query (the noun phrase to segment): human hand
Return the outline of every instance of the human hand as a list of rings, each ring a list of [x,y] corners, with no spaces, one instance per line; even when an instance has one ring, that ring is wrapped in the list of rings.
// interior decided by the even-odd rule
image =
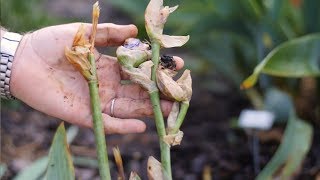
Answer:
[[[47,27],[24,36],[19,46],[14,60],[10,84],[11,93],[16,97],[32,107],[40,111],[71,123],[87,127],[92,127],[92,119],[91,115],[89,91],[87,82],[79,72],[69,63],[65,57],[64,52],[65,47],[71,47],[75,35],[81,23],[69,24]],[[103,113],[104,126],[107,133],[132,133],[143,132],[147,126],[141,121],[133,118],[139,118],[148,116],[152,116],[153,112],[148,93],[139,86],[135,84],[121,85],[120,80],[126,78],[122,72],[116,58],[100,54],[96,51],[95,56],[97,60],[97,71],[99,82],[99,93],[101,100],[101,106]],[[137,28],[133,25],[122,26],[113,24],[99,24],[96,39],[96,46],[104,47],[121,45],[125,39],[137,36]],[[164,115],[168,115],[172,105],[170,101],[162,100],[161,105]],[[114,117],[110,117],[110,111],[111,101],[116,98],[114,106]],[[183,68],[183,60],[176,57],[177,69]],[[88,39],[91,33],[91,25],[85,24]]]

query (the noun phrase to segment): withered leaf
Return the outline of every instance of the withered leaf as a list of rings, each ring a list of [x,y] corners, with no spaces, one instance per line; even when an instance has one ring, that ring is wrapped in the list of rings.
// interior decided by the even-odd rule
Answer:
[[[166,143],[170,146],[180,145],[181,142],[184,134],[182,131],[177,132],[179,133],[173,134],[169,134],[163,137],[165,138],[163,139],[165,143]]]
[[[162,170],[162,166],[161,163],[152,156],[151,155],[148,159],[148,164],[147,162],[148,169],[147,167],[148,179],[151,180],[163,180],[164,178]]]
[[[179,113],[179,107],[180,103],[175,101],[173,104],[172,108],[167,119],[167,126],[169,130],[173,128],[174,128],[174,127],[176,123],[177,118]]]
[[[65,49],[65,55],[67,59],[88,81],[90,79],[91,75],[91,65],[89,61],[88,60],[88,56],[90,52],[90,46],[91,46],[88,40],[85,36],[85,31],[83,23],[79,28],[74,38],[73,44],[71,48],[71,49],[67,47]]]
[[[139,84],[150,93],[158,90],[157,89],[155,82],[152,81],[148,75],[144,74],[144,73],[141,69],[130,67],[132,68],[128,68],[123,66],[122,69],[125,73],[129,75],[130,80],[135,83]]]
[[[162,93],[168,97],[180,102],[186,98],[186,95],[181,87],[174,81],[170,75],[166,73],[166,71],[160,68],[158,68],[156,74],[157,72],[156,80],[158,87]]]
[[[152,61],[147,61],[139,65],[139,67],[138,67],[141,71],[142,72],[149,77],[150,80],[151,78],[151,74],[152,66],[154,65]]]
[[[148,35],[152,40],[155,40],[160,43],[161,46],[167,48],[175,47],[179,47],[183,45],[189,40],[189,36],[175,36],[163,35],[163,31],[164,25],[165,24],[170,13],[174,12],[178,7],[179,6],[169,7],[167,6],[163,7],[163,0],[150,0],[145,12],[145,24]]]
[[[186,69],[188,70],[185,70],[181,77],[177,80],[178,85],[183,89],[186,94],[186,99],[184,99],[184,101],[189,102],[191,100],[192,94],[192,80],[190,72],[190,70]]]
[[[83,24],[81,24],[74,38],[73,45],[71,46],[75,47],[76,46],[80,46],[90,48],[91,45],[90,44],[88,40],[85,35],[85,28]]]
[[[165,35],[161,35],[160,38],[160,42],[161,46],[166,48],[179,47],[183,46],[187,41],[188,43],[189,38],[189,34],[188,36],[173,36]]]
[[[90,68],[91,70],[91,65],[87,59],[89,51],[89,49],[87,48],[82,48],[79,46],[80,47],[69,49],[67,46],[65,49],[65,55],[68,61],[84,76],[87,80],[90,79],[91,75]]]
[[[175,76],[174,75],[170,70],[158,68],[157,73],[157,79],[156,79],[158,87],[162,93],[168,97],[180,102],[182,101],[187,102],[191,101],[192,91],[192,81],[190,73],[190,70],[185,70],[181,77],[176,81],[175,81],[171,78]]]

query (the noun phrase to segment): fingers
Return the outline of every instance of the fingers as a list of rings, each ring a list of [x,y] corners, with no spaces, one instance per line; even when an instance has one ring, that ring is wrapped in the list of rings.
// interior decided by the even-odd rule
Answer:
[[[177,56],[173,56],[173,60],[175,61],[176,65],[176,69],[179,70],[183,68],[184,64],[184,60],[181,58]]]
[[[181,58],[177,56],[173,56],[173,60],[175,61],[176,65],[176,69],[179,70],[183,68],[184,66],[184,60]],[[128,80],[129,78],[129,77],[125,72],[121,71],[120,73],[122,81],[123,80]]]
[[[124,40],[131,37],[136,37],[138,32],[137,27],[134,25],[118,25],[110,23],[104,23],[102,24],[98,24],[97,32],[96,36],[95,45],[98,46],[115,46],[123,44]],[[88,25],[89,30],[88,31],[90,35],[91,33],[91,25]]]
[[[103,119],[105,131],[107,134],[116,133],[121,134],[136,133],[140,133],[145,131],[146,127],[145,123],[139,120],[135,119],[123,119],[112,117],[106,114],[103,114]]]
[[[113,116],[115,117],[122,118],[135,118],[152,117],[153,113],[152,103],[151,105],[150,99],[141,99],[121,98],[116,98],[115,102],[114,103],[114,112]],[[165,100],[161,100],[161,109],[164,115],[165,116],[169,116],[168,115],[171,110],[172,106],[172,102]],[[105,113],[110,114],[111,100],[106,106],[104,110]]]

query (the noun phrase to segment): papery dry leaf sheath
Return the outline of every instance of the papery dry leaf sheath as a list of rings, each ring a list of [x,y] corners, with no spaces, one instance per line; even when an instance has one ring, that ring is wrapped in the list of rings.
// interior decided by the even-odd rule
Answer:
[[[175,36],[163,35],[163,31],[164,25],[165,24],[170,13],[174,12],[178,7],[179,6],[169,7],[167,6],[163,7],[163,0],[151,0],[148,5],[145,12],[145,25],[147,33],[151,40],[152,41],[156,41],[161,44],[162,47],[168,48],[175,47],[179,47],[183,45],[189,40],[189,36]]]
[[[90,46],[91,46],[88,40],[85,36],[85,29],[83,23],[79,28],[75,36],[72,47],[70,48],[66,47],[65,50],[65,55],[67,59],[88,81],[92,76],[91,69],[91,65],[89,61],[88,60],[88,56],[90,52]]]

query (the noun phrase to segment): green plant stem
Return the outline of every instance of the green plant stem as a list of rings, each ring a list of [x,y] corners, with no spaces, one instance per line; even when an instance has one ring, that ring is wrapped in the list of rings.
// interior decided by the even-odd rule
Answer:
[[[93,126],[95,137],[96,144],[99,169],[100,176],[102,180],[111,180],[110,170],[108,162],[108,158],[107,153],[105,135],[103,122],[102,117],[102,113],[100,105],[100,101],[98,87],[98,81],[97,77],[95,61],[94,54],[90,53],[88,57],[91,64],[92,69],[91,70],[92,74],[92,78],[88,81],[89,85],[92,112],[93,122]]]
[[[154,65],[153,66],[151,76],[151,80],[155,82],[156,80],[156,71],[158,67],[160,55],[160,44],[156,42],[152,42],[151,47],[152,45],[152,61]]]
[[[179,130],[184,120],[189,107],[189,102],[183,102],[182,101],[181,106],[177,119],[176,123],[173,129],[170,130],[170,132],[174,134],[178,133]]]
[[[161,163],[167,175],[169,180],[172,180],[171,164],[170,159],[170,149],[169,145],[164,142],[163,139],[166,134],[165,126],[164,121],[163,115],[161,110],[160,103],[159,91],[155,91],[150,93],[150,97],[153,108],[156,126],[159,139],[161,155]],[[156,82],[156,71],[158,67],[159,62],[160,44],[156,42],[152,42],[151,47],[152,45],[152,60],[154,64],[152,71],[152,75],[151,77],[152,81]]]

